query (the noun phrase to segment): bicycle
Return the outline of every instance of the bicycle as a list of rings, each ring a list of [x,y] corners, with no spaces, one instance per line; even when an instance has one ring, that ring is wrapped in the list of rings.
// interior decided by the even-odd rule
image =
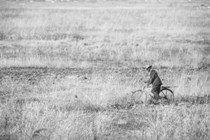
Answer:
[[[161,89],[159,94],[160,98],[159,101],[163,101],[169,104],[174,102],[174,93],[170,88],[170,86],[161,86]],[[153,101],[155,100],[152,93],[150,95],[150,91],[149,93],[145,91],[146,86],[143,86],[143,88],[135,91],[132,91],[132,95],[138,92],[141,92],[142,95],[145,94],[147,98],[147,95],[149,95]],[[147,100],[149,99],[144,99]]]
[[[160,97],[167,100],[171,103],[174,102],[174,93],[170,88],[170,86],[161,86],[161,89],[159,95]]]
[[[156,100],[154,98],[152,93],[145,90],[146,86],[145,86],[141,89],[140,89],[133,91],[127,93],[128,95],[126,99],[122,104],[120,103],[116,103],[111,105],[112,108],[119,109],[129,109],[136,108],[134,107],[138,104],[164,104],[162,105],[173,103],[174,101],[174,94],[172,90],[171,90],[169,86],[161,86],[161,89],[159,95],[161,98],[161,99],[157,100],[161,102],[156,102]],[[134,96],[135,93],[138,93],[139,91],[139,94],[137,94]]]

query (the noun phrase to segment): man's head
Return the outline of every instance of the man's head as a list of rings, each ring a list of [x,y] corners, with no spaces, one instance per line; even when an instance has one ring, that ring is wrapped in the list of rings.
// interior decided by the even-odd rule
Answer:
[[[152,65],[148,65],[147,64],[146,69],[149,73],[152,68]]]

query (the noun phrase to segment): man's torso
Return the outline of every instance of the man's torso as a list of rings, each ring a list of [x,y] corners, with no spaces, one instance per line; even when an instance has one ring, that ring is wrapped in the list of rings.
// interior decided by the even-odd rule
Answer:
[[[150,78],[153,78],[154,75],[154,80],[152,82],[153,87],[155,85],[161,85],[162,84],[161,80],[158,75],[156,71],[153,69],[150,71]]]

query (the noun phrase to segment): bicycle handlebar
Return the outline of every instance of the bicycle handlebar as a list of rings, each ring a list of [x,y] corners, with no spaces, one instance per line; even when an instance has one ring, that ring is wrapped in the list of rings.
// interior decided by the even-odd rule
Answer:
[[[132,91],[132,95],[133,94],[139,91],[145,91],[145,89],[147,86],[148,85],[144,85],[142,88],[134,91]]]
[[[147,88],[148,86],[146,83],[142,88],[142,90],[145,90],[146,86]]]

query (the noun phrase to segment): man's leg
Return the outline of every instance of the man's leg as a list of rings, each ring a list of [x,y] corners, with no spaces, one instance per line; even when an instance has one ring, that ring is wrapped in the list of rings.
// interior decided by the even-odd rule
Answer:
[[[160,98],[159,94],[161,85],[153,85],[151,92],[153,93],[154,97],[154,99],[159,100],[157,99],[161,99]]]

